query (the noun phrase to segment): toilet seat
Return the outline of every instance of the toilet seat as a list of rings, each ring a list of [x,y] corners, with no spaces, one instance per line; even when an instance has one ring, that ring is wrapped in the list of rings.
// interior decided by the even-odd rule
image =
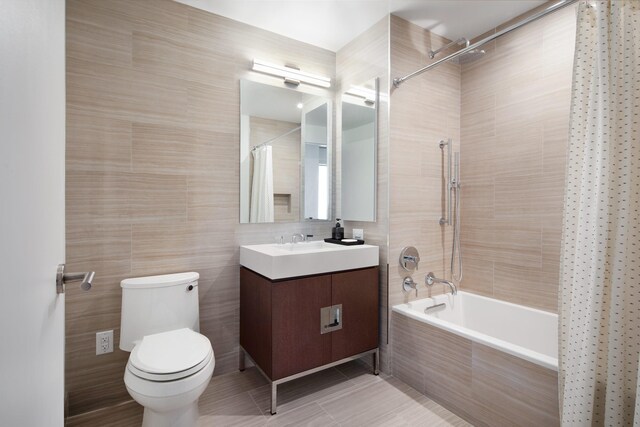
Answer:
[[[194,374],[203,369],[213,358],[213,351],[209,340],[205,336],[186,328],[145,336],[140,343],[135,346],[130,355],[127,368],[133,375],[146,380],[159,382],[176,381]]]

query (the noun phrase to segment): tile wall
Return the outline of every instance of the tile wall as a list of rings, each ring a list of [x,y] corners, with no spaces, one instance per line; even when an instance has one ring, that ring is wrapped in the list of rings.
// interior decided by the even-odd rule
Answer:
[[[455,150],[459,149],[460,133],[460,66],[448,62],[406,82],[398,88],[391,88],[389,173],[390,177],[389,208],[390,213],[389,230],[389,306],[443,292],[443,285],[436,285],[429,290],[424,283],[424,276],[431,271],[438,277],[449,278],[448,265],[451,247],[451,227],[438,225],[443,212],[444,188],[446,173],[444,152],[438,146],[440,140],[450,138],[454,141]],[[430,63],[428,52],[448,43],[448,40],[396,16],[391,15],[390,47],[391,78],[403,76],[415,71]],[[402,279],[410,274],[401,268],[398,259],[404,246],[416,246],[421,256],[420,268],[411,275],[418,284],[418,293],[404,293],[402,289]]]
[[[282,80],[249,72],[251,60],[256,57],[284,63],[294,63],[306,71],[335,78],[336,57],[334,53],[168,0],[67,0],[67,173],[66,246],[68,270],[78,271],[96,270],[96,282],[90,293],[68,287],[66,323],[66,379],[68,416],[116,404],[130,399],[122,381],[128,353],[120,351],[101,356],[95,356],[95,332],[114,329],[117,348],[120,319],[121,294],[119,284],[123,278],[194,270],[200,272],[200,296],[201,330],[212,342],[216,357],[216,375],[235,370],[238,343],[239,249],[240,244],[273,242],[276,236],[300,232],[329,237],[331,226],[327,223],[295,223],[267,225],[239,225],[239,79],[244,78],[276,84]],[[333,91],[314,89],[317,95],[333,98]]]
[[[461,237],[465,274],[461,288],[485,295],[550,311],[557,311],[561,230],[565,176],[566,151],[569,131],[569,113],[573,55],[575,40],[575,7],[569,6],[498,39],[485,47],[487,54],[481,60],[462,66],[461,85],[461,146],[462,219]]]

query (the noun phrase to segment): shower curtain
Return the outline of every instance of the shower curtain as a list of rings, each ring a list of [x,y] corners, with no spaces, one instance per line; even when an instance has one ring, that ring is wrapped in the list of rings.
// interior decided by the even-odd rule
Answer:
[[[250,222],[255,223],[274,222],[274,204],[273,181],[272,147],[268,145],[264,145],[252,151],[253,157],[253,174],[251,190],[250,209]]]
[[[580,1],[578,8],[578,25],[573,79],[572,100],[561,262],[559,385],[562,426],[640,426],[639,372],[640,328],[640,1],[636,0]]]

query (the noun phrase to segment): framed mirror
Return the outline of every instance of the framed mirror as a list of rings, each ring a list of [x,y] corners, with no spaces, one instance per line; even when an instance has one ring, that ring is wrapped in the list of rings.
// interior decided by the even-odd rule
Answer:
[[[297,222],[303,220],[329,220],[331,213],[331,186],[332,176],[331,161],[332,155],[331,100],[317,95],[306,93],[302,89],[273,86],[248,80],[241,80],[240,191],[240,223]]]
[[[377,130],[379,95],[379,85],[377,78],[357,86],[353,86],[342,95],[341,110],[342,108],[341,155],[341,217],[344,220],[375,222],[376,216]]]

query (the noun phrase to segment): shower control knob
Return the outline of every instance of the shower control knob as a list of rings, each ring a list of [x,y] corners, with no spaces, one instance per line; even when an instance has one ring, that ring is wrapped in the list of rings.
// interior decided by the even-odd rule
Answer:
[[[400,254],[400,259],[399,261],[402,268],[407,271],[412,272],[418,269],[418,266],[420,261],[420,257],[417,249],[411,245],[407,247],[403,248]]]

